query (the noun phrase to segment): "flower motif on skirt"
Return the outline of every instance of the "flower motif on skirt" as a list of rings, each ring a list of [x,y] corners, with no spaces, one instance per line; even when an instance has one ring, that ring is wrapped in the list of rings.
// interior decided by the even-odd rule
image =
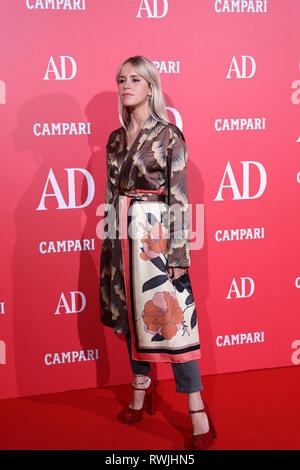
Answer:
[[[174,292],[163,291],[165,292],[156,292],[152,299],[146,302],[144,306],[143,319],[146,331],[152,334],[159,334],[165,339],[169,339],[173,338],[181,327],[184,319],[183,312],[179,304]]]
[[[165,255],[167,252],[168,245],[167,247],[166,229],[160,222],[156,222],[147,233],[146,237],[142,238],[141,241],[143,245],[143,251],[140,255],[143,260],[147,260],[152,259],[158,257],[161,253]]]

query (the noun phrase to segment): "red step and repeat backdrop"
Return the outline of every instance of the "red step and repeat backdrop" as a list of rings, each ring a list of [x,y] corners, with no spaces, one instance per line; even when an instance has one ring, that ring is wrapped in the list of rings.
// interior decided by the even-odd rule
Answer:
[[[101,241],[96,228],[102,219],[96,209],[104,203],[105,180],[105,147],[109,133],[119,127],[115,75],[118,65],[130,55],[144,55],[154,61],[159,70],[170,119],[183,130],[189,149],[188,175],[192,231],[202,235],[191,240],[192,258],[190,273],[198,314],[202,356],[199,362],[202,375],[285,366],[297,366],[300,362],[299,300],[300,294],[299,234],[300,148],[300,23],[300,2],[296,0],[114,0],[2,0],[0,6],[1,44],[0,93],[1,136],[1,242],[0,331],[0,398],[30,395],[130,382],[131,374],[124,338],[100,324],[98,291]],[[162,364],[155,367],[159,378],[172,377],[170,365]]]

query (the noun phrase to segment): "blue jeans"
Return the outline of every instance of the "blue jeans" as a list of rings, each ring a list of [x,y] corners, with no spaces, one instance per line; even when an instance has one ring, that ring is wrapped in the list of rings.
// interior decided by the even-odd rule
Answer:
[[[171,363],[173,371],[176,387],[176,391],[182,393],[192,393],[197,392],[203,390],[198,363],[195,359],[187,362],[181,363]],[[142,361],[137,361],[132,359],[131,346],[131,335],[125,335],[129,356],[131,367],[134,375],[145,375],[149,374],[151,370],[151,366],[150,362]]]

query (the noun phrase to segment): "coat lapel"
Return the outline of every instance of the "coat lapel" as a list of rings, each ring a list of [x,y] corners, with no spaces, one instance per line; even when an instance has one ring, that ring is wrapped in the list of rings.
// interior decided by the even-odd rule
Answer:
[[[131,168],[133,164],[134,158],[136,154],[141,155],[141,150],[146,141],[151,140],[154,133],[156,133],[158,129],[160,130],[164,125],[156,120],[150,115],[144,124],[132,145],[128,151],[127,146],[127,136],[124,128],[122,128],[121,143],[122,151],[122,163],[119,172],[119,179],[120,183],[127,180],[129,176]]]

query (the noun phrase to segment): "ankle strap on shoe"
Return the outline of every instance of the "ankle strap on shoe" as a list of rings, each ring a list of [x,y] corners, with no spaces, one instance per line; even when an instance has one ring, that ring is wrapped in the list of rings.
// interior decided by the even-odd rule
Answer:
[[[133,388],[136,390],[145,390],[150,386],[151,382],[151,378],[150,376],[140,375],[135,375],[135,380],[132,384]],[[143,387],[138,387],[140,386],[145,386]]]
[[[204,407],[203,409],[197,410],[189,410],[189,413],[192,414],[197,413],[206,412],[206,410]]]

